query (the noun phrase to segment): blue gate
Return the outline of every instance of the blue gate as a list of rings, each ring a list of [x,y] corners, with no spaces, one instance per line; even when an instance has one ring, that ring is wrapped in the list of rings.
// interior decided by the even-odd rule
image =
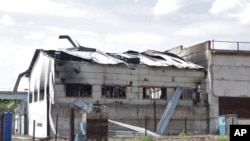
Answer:
[[[3,119],[4,115],[3,112],[0,112],[0,141],[4,140],[3,139]]]
[[[10,112],[0,112],[0,141],[11,141],[12,139],[12,113]]]

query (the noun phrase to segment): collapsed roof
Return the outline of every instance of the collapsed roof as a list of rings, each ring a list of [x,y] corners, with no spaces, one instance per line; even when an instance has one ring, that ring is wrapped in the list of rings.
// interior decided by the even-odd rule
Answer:
[[[79,46],[79,47],[67,49],[54,50],[44,51],[45,52],[59,60],[72,61],[87,61],[92,63],[103,64],[109,64],[113,65],[118,64],[126,64],[124,65],[133,64],[138,64],[150,66],[163,67],[171,67],[193,69],[201,69],[202,67],[184,59],[176,55],[171,53],[161,52],[153,50],[149,50],[139,53],[141,52],[132,51],[128,51],[121,53],[105,53],[101,51],[96,49]]]
[[[78,46],[76,45],[68,35],[61,35],[60,34],[59,39],[68,39],[69,41],[73,46],[73,48],[64,49],[58,50],[48,50],[46,51],[41,49],[37,49],[35,52],[29,67],[26,71],[20,73],[16,81],[13,91],[17,91],[17,89],[19,85],[20,79],[24,76],[29,77],[34,64],[40,52],[43,52],[47,54],[56,59],[68,61],[86,61],[94,63],[103,64],[126,64],[124,65],[133,64],[138,64],[151,66],[162,67],[171,67],[193,69],[200,69],[204,68],[202,67],[184,59],[174,54],[166,52],[161,52],[152,50],[148,50],[140,53],[135,51],[129,51],[121,53],[105,53],[101,51],[94,48],[90,48],[84,47],[78,44]]]

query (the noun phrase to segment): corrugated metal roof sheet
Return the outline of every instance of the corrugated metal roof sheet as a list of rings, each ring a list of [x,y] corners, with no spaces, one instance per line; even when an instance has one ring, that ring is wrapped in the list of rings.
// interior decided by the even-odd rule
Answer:
[[[137,62],[138,64],[142,64],[150,66],[165,67],[170,67],[170,66],[178,68],[199,69],[204,68],[202,67],[184,59],[176,55],[171,53],[161,52],[153,50],[149,50],[140,53],[135,51],[129,51],[122,53],[105,53],[99,50],[93,51],[86,51],[74,49],[69,49],[71,50],[63,49],[65,50],[60,50],[60,51],[70,55],[75,56],[81,58],[85,60],[89,60],[90,62],[94,62],[100,64],[124,64],[128,65],[128,64]]]
[[[118,64],[125,63],[125,62],[115,58],[107,54],[97,50],[98,51],[92,52],[84,51],[68,50],[62,50],[62,52],[75,56],[94,62],[101,64]]]

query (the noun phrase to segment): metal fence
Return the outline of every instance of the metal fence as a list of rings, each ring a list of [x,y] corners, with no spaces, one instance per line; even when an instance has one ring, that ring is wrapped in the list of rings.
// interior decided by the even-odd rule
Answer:
[[[212,49],[216,49],[229,50],[245,51],[250,51],[250,42],[233,41],[223,41],[217,40],[213,40],[211,41],[212,45],[211,44],[212,48]]]

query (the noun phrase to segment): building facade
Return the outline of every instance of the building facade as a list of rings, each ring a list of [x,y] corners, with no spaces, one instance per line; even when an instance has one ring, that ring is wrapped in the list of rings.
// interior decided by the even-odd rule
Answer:
[[[69,136],[70,110],[76,100],[82,100],[91,106],[98,101],[105,109],[110,119],[132,125],[141,127],[145,127],[145,117],[147,117],[147,126],[149,130],[155,131],[157,125],[176,87],[183,87],[183,92],[169,124],[164,133],[165,134],[178,134],[186,128],[191,132],[199,134],[208,133],[209,126],[208,121],[208,111],[207,107],[208,103],[206,92],[205,73],[204,69],[198,65],[183,59],[171,53],[164,53],[150,50],[140,53],[134,51],[130,51],[123,53],[104,53],[98,50],[81,47],[72,49],[60,50],[36,50],[27,74],[29,78],[29,111],[28,115],[29,123],[29,134],[32,135],[34,125],[36,129],[36,136],[41,137],[54,136],[56,123],[56,117],[58,114],[58,134],[62,136]],[[80,123],[82,119],[82,110],[75,108],[75,132],[80,131]],[[110,123],[109,130],[127,130],[122,127],[117,126]]]
[[[209,112],[209,116],[211,119],[209,122],[209,127],[210,133],[216,133],[219,128],[219,123],[218,117],[224,115],[236,115],[239,120],[235,120],[232,118],[229,124],[249,124],[250,122],[249,110],[250,96],[249,89],[250,91],[250,70],[249,72],[250,64],[250,51],[246,50],[249,44],[241,43],[242,47],[241,51],[239,47],[240,42],[225,42],[207,41],[190,47],[185,48],[181,46],[168,50],[168,52],[174,53],[182,57],[202,66],[206,69],[206,93],[208,93]],[[228,49],[222,48],[224,44],[234,45],[231,49],[227,48]]]

